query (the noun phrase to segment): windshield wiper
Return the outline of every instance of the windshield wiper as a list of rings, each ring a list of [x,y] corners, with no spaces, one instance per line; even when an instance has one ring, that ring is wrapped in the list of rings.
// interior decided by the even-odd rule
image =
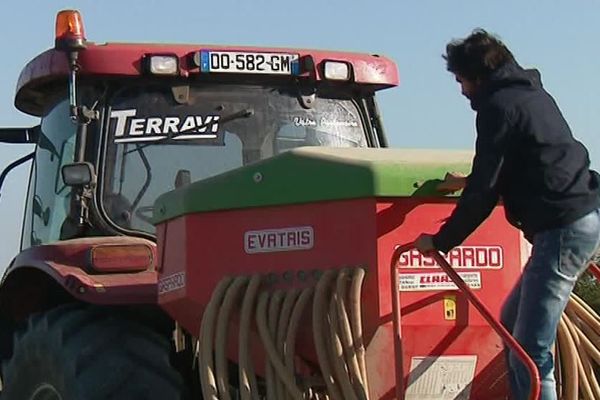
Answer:
[[[211,125],[214,124],[214,121],[210,121],[199,126],[187,129],[174,134],[172,133],[167,134],[167,137],[162,138],[158,140],[145,143],[141,145],[136,146],[134,149],[124,152],[124,156],[125,155],[132,152],[139,151],[150,145],[155,145],[167,142],[177,138],[177,137],[194,132],[198,131]],[[244,109],[234,113],[221,117],[218,121],[221,125],[234,120],[242,118],[248,118],[254,115],[254,109]]]

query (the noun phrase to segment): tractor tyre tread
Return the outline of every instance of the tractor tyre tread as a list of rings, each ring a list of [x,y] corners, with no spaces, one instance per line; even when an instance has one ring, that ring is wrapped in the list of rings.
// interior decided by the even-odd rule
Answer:
[[[143,324],[117,314],[114,308],[79,305],[66,305],[30,317],[26,329],[16,335],[12,358],[3,365],[4,388],[1,400],[26,400],[30,398],[32,388],[46,382],[56,388],[64,400],[138,400],[182,399],[182,379],[170,364],[170,345],[167,339]]]

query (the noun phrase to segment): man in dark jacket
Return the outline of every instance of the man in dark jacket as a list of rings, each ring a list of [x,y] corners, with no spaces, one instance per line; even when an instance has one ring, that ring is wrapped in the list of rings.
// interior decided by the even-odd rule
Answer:
[[[575,139],[554,100],[542,87],[539,73],[534,70],[524,70],[517,63],[512,54],[500,40],[480,29],[464,39],[450,42],[446,50],[447,69],[454,74],[476,113],[477,141],[471,174],[466,178],[466,186],[451,216],[435,235],[422,234],[416,241],[417,248],[425,255],[435,250],[446,252],[464,241],[487,217],[502,197],[508,221],[524,232],[526,238],[533,243],[533,250],[520,279],[504,304],[501,317],[503,323],[537,364],[542,382],[542,399],[556,399],[552,350],[559,320],[578,277],[585,269],[600,242],[600,199],[598,174],[590,170],[587,149]],[[511,390],[515,399],[527,399],[530,385],[527,371],[515,355],[508,352]]]

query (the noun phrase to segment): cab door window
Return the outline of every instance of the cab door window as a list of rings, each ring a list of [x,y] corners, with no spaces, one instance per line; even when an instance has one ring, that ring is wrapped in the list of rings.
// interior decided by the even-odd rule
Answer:
[[[31,200],[28,210],[32,215],[31,245],[38,245],[61,239],[61,228],[69,212],[69,206],[71,189],[63,184],[61,173],[61,166],[73,162],[74,156],[76,125],[70,120],[68,101],[64,100],[56,105],[42,120],[40,135],[37,146],[34,166],[35,192]]]

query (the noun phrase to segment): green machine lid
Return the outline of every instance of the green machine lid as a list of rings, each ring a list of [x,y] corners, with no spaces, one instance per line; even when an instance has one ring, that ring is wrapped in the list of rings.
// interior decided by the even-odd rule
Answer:
[[[155,224],[186,214],[210,211],[305,203],[323,201],[376,197],[442,196],[434,189],[448,171],[469,172],[473,155],[471,151],[385,149],[315,147],[304,147],[287,151],[281,154],[186,186],[161,195],[154,204],[154,220]]]

